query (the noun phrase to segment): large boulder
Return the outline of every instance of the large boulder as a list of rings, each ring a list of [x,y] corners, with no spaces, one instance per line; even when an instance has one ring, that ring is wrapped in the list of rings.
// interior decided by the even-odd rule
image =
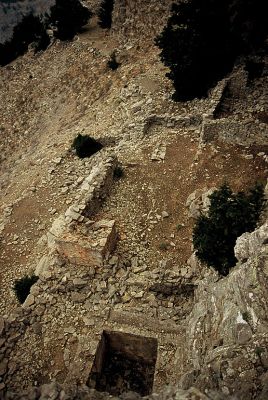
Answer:
[[[268,221],[252,233],[247,232],[242,235],[237,239],[235,249],[235,255],[238,261],[244,262],[254,255],[259,254],[265,253],[267,249],[268,239]]]

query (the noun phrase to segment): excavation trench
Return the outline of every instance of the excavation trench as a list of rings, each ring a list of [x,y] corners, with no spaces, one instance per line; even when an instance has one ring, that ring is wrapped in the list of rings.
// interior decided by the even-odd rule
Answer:
[[[107,392],[113,395],[119,395],[125,392],[132,391],[137,392],[143,396],[151,394],[153,387],[155,367],[157,356],[157,339],[145,337],[119,332],[114,332],[104,331],[96,352],[94,363],[88,381],[88,386],[92,387],[101,392]]]

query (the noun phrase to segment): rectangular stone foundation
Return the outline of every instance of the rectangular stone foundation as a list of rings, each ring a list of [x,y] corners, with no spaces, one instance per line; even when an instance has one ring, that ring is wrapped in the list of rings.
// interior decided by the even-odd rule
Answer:
[[[155,367],[157,356],[157,339],[145,337],[119,332],[104,331],[98,347],[96,353],[94,362],[89,379],[87,384],[99,391],[103,392],[107,392],[115,396],[117,396],[125,392],[132,391],[136,392],[143,396],[149,395],[152,392],[154,379]]]
[[[89,266],[102,266],[104,261],[114,249],[116,244],[117,236],[116,228],[114,220],[102,220],[97,222],[96,222],[89,227],[87,235],[78,231],[70,232],[65,232],[59,237],[55,239],[56,248],[59,254],[67,261],[73,264]]]

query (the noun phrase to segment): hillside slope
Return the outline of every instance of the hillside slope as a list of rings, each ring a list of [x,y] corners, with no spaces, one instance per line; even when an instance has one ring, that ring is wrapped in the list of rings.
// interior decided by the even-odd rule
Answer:
[[[166,22],[170,1],[133,1],[115,1],[113,29],[109,32],[100,30],[94,18],[86,30],[69,43],[55,42],[47,51],[36,56],[29,53],[0,70],[0,154],[1,160],[0,285],[1,332],[3,340],[0,390],[18,392],[33,384],[37,386],[55,379],[65,387],[87,382],[103,330],[125,332],[158,339],[158,353],[153,390],[159,390],[164,384],[179,384],[185,388],[195,384],[203,390],[209,388],[251,399],[264,395],[266,388],[266,361],[254,352],[254,347],[266,347],[265,317],[260,311],[263,288],[261,279],[254,281],[255,271],[261,270],[263,261],[250,264],[247,276],[238,266],[229,277],[219,280],[208,268],[187,261],[191,255],[193,220],[189,218],[186,200],[196,190],[204,191],[228,181],[235,190],[247,189],[257,180],[267,182],[267,166],[267,75],[247,86],[244,66],[239,66],[212,90],[208,98],[184,103],[175,103],[171,100],[172,86],[165,76],[166,70],[161,63],[153,39]],[[74,249],[70,260],[50,247],[51,225],[62,228],[61,221],[69,207],[80,205],[85,186],[89,192],[100,185],[99,177],[108,164],[109,175],[102,187],[107,185],[105,196],[100,195],[100,208],[91,215],[80,215],[80,208],[71,210],[83,217],[78,228],[69,232],[74,238],[99,221],[116,221],[117,247],[101,268],[81,263],[81,254]],[[243,302],[243,290],[249,290],[255,284],[261,289],[254,294],[258,300],[258,326],[249,324],[252,331],[247,341],[237,343],[233,331],[237,321],[237,311]],[[77,133],[89,134],[103,143],[104,149],[89,159],[79,159],[70,148]],[[23,307],[19,307],[12,289],[15,280],[34,271],[41,277]],[[115,168],[117,158],[125,173],[121,180],[111,182],[109,168]],[[121,65],[115,72],[107,67],[108,57],[115,49]],[[236,372],[237,352],[242,353],[248,364]],[[228,315],[224,313],[225,302],[239,304]],[[165,293],[165,283],[175,287],[175,293]],[[222,372],[229,358],[233,372]],[[241,296],[234,296],[230,287],[235,291],[239,283]],[[212,309],[215,302],[215,321],[208,310]],[[221,330],[226,327],[224,341],[222,346]],[[221,115],[215,118],[215,111],[221,107]],[[161,286],[160,293],[154,290],[156,285]],[[230,88],[226,97],[226,85]]]

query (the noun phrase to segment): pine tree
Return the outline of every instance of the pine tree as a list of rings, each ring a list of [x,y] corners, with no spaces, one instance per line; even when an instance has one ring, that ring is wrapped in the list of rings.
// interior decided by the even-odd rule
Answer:
[[[53,33],[55,37],[61,40],[71,40],[79,30],[83,26],[88,22],[92,15],[91,11],[87,7],[83,6],[79,0],[56,0],[56,4],[51,8],[50,19],[49,23],[54,26],[57,30]]]
[[[199,259],[216,269],[222,275],[227,275],[229,271],[236,263],[236,259],[234,253],[234,247],[237,238],[245,232],[251,232],[255,229],[264,205],[264,190],[262,185],[257,185],[247,193],[241,192],[234,194],[228,185],[223,185],[220,189],[215,191],[210,197],[210,207],[207,215],[201,215],[196,222],[193,232],[193,243]]]
[[[178,4],[172,4],[171,15],[166,26],[163,31],[156,39],[156,44],[161,50],[160,56],[163,63],[171,69],[167,75],[173,82],[175,91],[174,100],[188,100],[206,95],[209,89],[213,86],[231,70],[237,57],[242,54],[246,54],[264,43],[268,30],[268,25],[266,20],[267,10],[267,0],[220,0],[192,0]]]
[[[12,39],[4,44],[0,48],[0,65],[5,65],[9,63],[15,59],[19,56],[24,54],[28,49],[29,44],[34,43],[35,52],[41,51],[46,49],[50,42],[50,39],[46,31],[45,25],[42,20],[38,16],[28,15],[23,18],[14,29]]]
[[[98,15],[99,21],[99,25],[104,29],[110,29],[112,25],[112,15],[114,4],[114,0],[103,0],[100,7]]]

